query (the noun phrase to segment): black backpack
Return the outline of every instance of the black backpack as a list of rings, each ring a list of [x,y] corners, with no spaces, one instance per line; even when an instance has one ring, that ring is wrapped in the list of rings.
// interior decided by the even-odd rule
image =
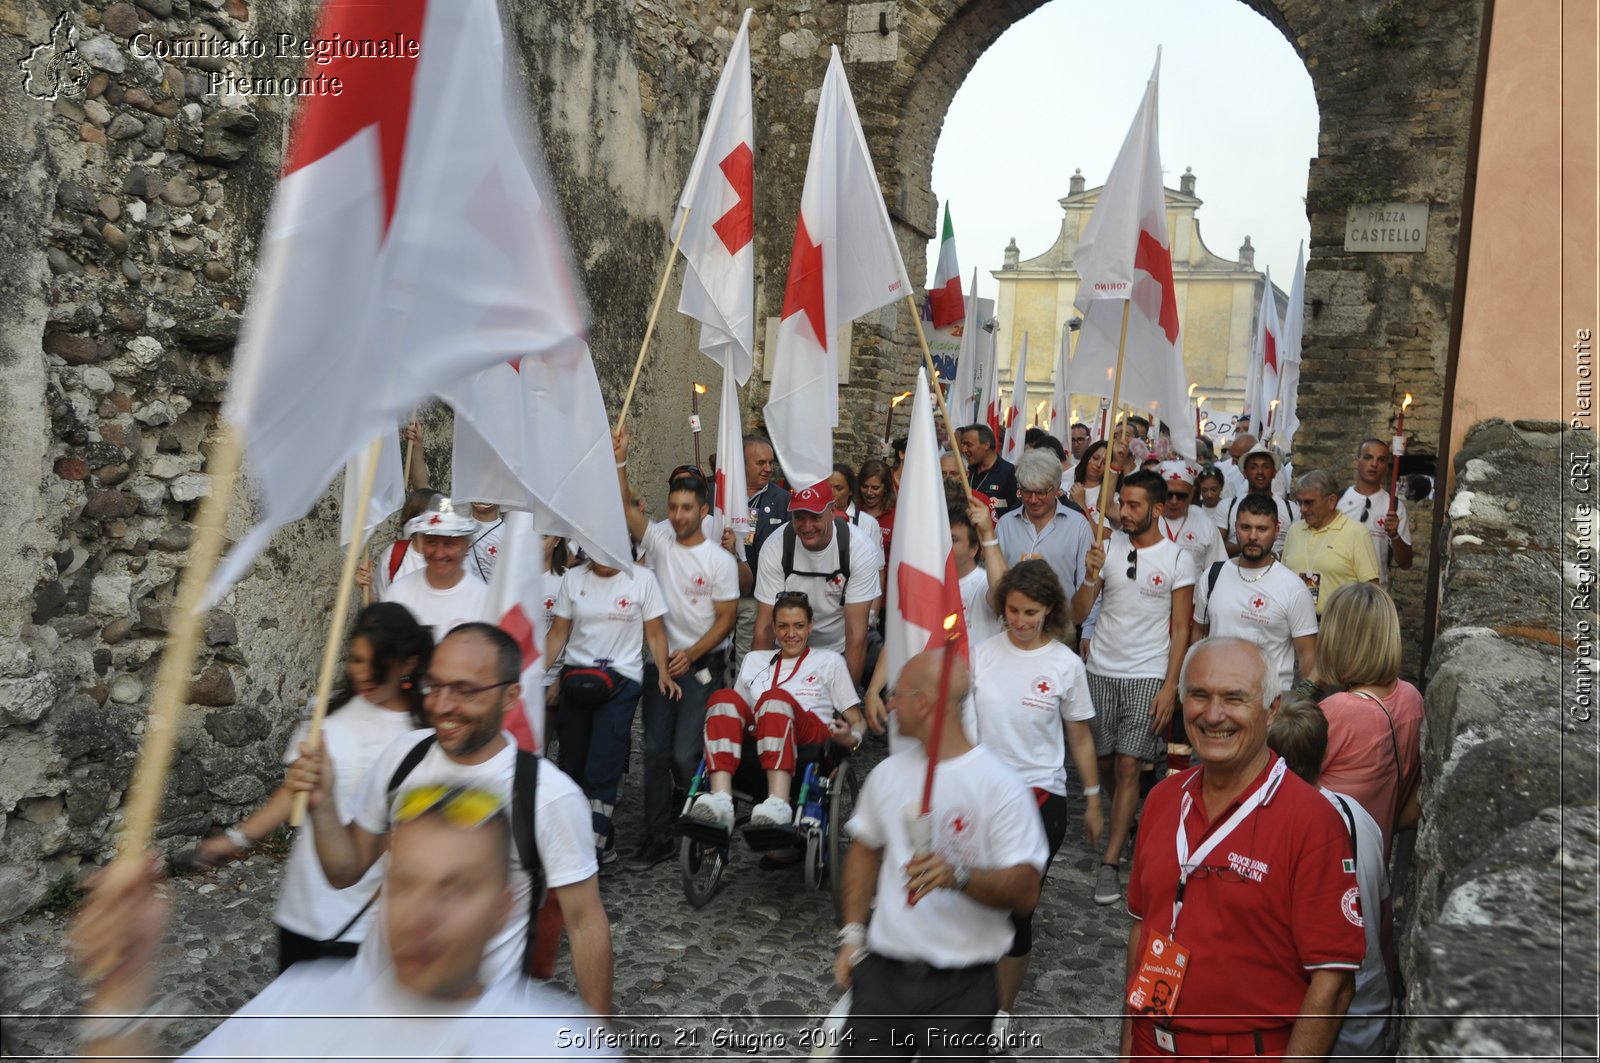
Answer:
[[[850,524],[845,518],[834,517],[835,541],[837,545],[838,566],[833,572],[825,573],[796,570],[794,566],[797,537],[792,523],[785,525],[783,533],[782,570],[785,580],[791,575],[818,577],[831,581],[835,576],[841,576],[846,584],[850,575]]]
[[[510,814],[512,838],[521,864],[531,877],[529,921],[522,966],[525,973],[530,971],[535,949],[539,913],[546,887],[535,837],[537,785],[540,756],[518,748],[516,758]],[[391,806],[403,782],[421,762],[437,739],[431,733],[410,749],[391,776],[387,789],[387,801]]]

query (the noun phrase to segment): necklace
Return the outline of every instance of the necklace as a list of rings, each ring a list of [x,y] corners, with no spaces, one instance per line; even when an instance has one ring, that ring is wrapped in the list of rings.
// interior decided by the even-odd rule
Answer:
[[[1260,575],[1252,579],[1247,578],[1243,576],[1243,567],[1240,565],[1240,578],[1245,582],[1251,584],[1257,583],[1264,579],[1267,574],[1270,570],[1276,561],[1270,559],[1268,565],[1264,567]]]

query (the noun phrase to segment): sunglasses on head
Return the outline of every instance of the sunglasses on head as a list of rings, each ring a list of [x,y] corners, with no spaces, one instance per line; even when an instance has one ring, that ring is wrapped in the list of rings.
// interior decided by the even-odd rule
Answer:
[[[406,823],[436,810],[453,826],[469,830],[480,826],[504,809],[503,801],[495,794],[476,788],[438,784],[414,788],[403,793],[396,801],[392,815],[394,824]]]
[[[775,598],[775,604],[796,601],[802,601],[809,602],[809,596],[807,592],[799,591],[782,591],[777,594]]]
[[[699,466],[691,464],[677,466],[669,475],[668,480],[669,484],[679,479],[686,478],[698,480],[702,482],[706,482],[706,475]]]

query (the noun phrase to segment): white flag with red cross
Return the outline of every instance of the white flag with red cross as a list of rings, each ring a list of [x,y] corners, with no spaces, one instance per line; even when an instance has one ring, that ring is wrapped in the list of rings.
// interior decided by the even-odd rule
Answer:
[[[680,248],[687,263],[677,310],[702,322],[698,347],[714,362],[732,366],[738,383],[748,382],[753,364],[754,306],[753,188],[754,144],[749,41],[750,9],[746,10],[728,56],[706,119],[703,134],[678,205],[688,212]]]
[[[914,394],[896,510],[896,533],[891,544],[888,568],[885,643],[887,685],[892,687],[906,662],[919,653],[942,646],[951,630],[956,634],[955,650],[967,657],[967,641],[958,572],[953,551],[948,506],[940,469],[932,400],[925,369],[920,368]],[[903,741],[891,725],[890,736],[891,752]]]
[[[997,327],[991,331],[981,330],[978,342],[982,343],[984,352],[982,387],[979,398],[981,408],[978,421],[988,425],[994,436],[995,445],[998,449],[1003,438],[1005,423],[1005,411],[999,383],[998,356],[999,331]]]
[[[584,331],[580,299],[539,169],[542,157],[531,119],[523,111],[524,80],[508,62],[496,0],[329,0],[320,11],[316,40],[400,42],[390,55],[338,56],[311,71],[340,80],[343,92],[303,97],[292,125],[284,167],[260,246],[258,275],[246,309],[224,418],[240,436],[244,477],[259,495],[259,520],[224,560],[211,586],[212,603],[246,571],[275,529],[306,514],[345,462],[451,381],[507,359],[561,348]]]
[[[1258,310],[1256,331],[1252,348],[1252,361],[1255,371],[1254,390],[1249,399],[1249,408],[1253,415],[1252,427],[1258,438],[1265,440],[1269,426],[1275,427],[1278,423],[1273,406],[1277,399],[1280,380],[1280,331],[1273,285],[1269,267],[1264,271],[1263,292]]]
[[[1072,420],[1071,401],[1068,385],[1071,350],[1071,329],[1063,325],[1057,363],[1055,370],[1047,431],[1070,449],[1070,432]]]
[[[1003,459],[1014,464],[1023,452],[1027,425],[1027,386],[1026,381],[1028,354],[1028,334],[1024,331],[1020,352],[1014,369],[1015,375],[1009,404],[1007,408],[1007,421],[1000,454]]]
[[[615,479],[610,427],[588,343],[577,337],[559,349],[502,363],[461,379],[439,392],[455,410],[452,492],[458,500],[489,502],[532,512],[540,531],[573,538],[591,555],[611,566],[631,572],[632,552],[619,492],[594,488]]]
[[[1300,424],[1297,412],[1298,389],[1303,339],[1305,264],[1303,240],[1297,256],[1296,268],[1289,293],[1289,300],[1281,327],[1279,352],[1280,378],[1277,397],[1281,400],[1274,418],[1274,441],[1282,453],[1292,453],[1294,437]]]
[[[540,593],[543,558],[543,536],[535,530],[533,514],[522,511],[506,512],[498,556],[491,576],[485,622],[498,626],[516,641],[522,654],[521,699],[507,711],[503,725],[515,737],[518,747],[534,753],[544,749],[544,717],[543,682],[545,670],[539,620],[544,607]]]
[[[734,549],[739,560],[746,560],[745,544],[754,527],[748,506],[748,495],[744,463],[743,433],[737,383],[732,369],[725,362],[719,409],[714,497],[713,502],[716,514],[722,518],[722,528],[732,528],[734,535]]]
[[[1154,403],[1171,420],[1189,408],[1182,354],[1181,327],[1161,171],[1158,120],[1159,53],[1142,102],[1079,241],[1073,264],[1080,276],[1074,306],[1084,315],[1073,363],[1074,390],[1111,396],[1126,306],[1127,330],[1118,401],[1141,411]],[[1195,442],[1190,432],[1173,431],[1174,448],[1187,458],[1195,457]]]
[[[788,482],[798,487],[827,480],[833,468],[832,430],[838,425],[838,346],[840,325],[909,295],[910,285],[838,51],[835,46],[820,94],[773,360],[773,378],[765,411],[770,437]]]
[[[959,268],[949,204],[945,203],[941,241],[934,282],[929,291],[929,298],[932,324],[937,329],[946,328],[963,319],[966,313],[963,295],[959,280]]]

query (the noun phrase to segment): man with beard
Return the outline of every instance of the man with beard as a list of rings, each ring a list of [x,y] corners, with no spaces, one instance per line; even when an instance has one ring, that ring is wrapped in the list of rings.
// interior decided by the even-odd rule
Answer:
[[[1262,495],[1248,495],[1239,502],[1236,534],[1241,546],[1238,558],[1197,573],[1191,642],[1213,634],[1244,639],[1258,645],[1272,665],[1284,690],[1293,685],[1297,660],[1302,675],[1310,675],[1315,661],[1318,620],[1310,592],[1302,581],[1270,552],[1278,530],[1277,511],[1271,500]]]
[[[1355,481],[1339,498],[1338,509],[1369,531],[1378,561],[1379,585],[1386,590],[1390,589],[1389,572],[1390,561],[1400,569],[1410,569],[1414,560],[1408,515],[1403,501],[1392,503],[1386,482],[1390,474],[1392,458],[1389,444],[1377,438],[1369,438],[1361,444],[1354,465]]]
[[[330,884],[340,889],[353,884],[386,853],[392,831],[391,804],[395,792],[429,786],[468,786],[495,794],[509,806],[520,788],[515,777],[523,768],[513,738],[502,729],[504,714],[520,697],[521,651],[511,637],[492,625],[472,623],[458,626],[440,642],[419,685],[433,730],[416,731],[397,740],[377,758],[362,784],[352,822],[345,824],[332,789],[333,771],[324,753],[307,748],[285,776],[288,788],[310,793],[318,859]],[[490,943],[483,967],[486,982],[519,974],[538,890],[549,885],[560,903],[572,951],[574,973],[580,997],[597,1015],[610,1015],[612,984],[612,955],[609,923],[600,897],[590,807],[574,782],[543,758],[535,758],[530,807],[520,811],[531,820],[537,869],[528,867],[512,843],[514,903],[509,917]],[[371,958],[389,946],[380,932],[369,935],[357,957]]]
[[[1240,499],[1246,494],[1257,494],[1271,499],[1277,507],[1279,522],[1278,536],[1272,551],[1281,558],[1289,528],[1299,517],[1299,508],[1295,501],[1283,493],[1275,493],[1274,488],[1282,463],[1276,451],[1267,444],[1255,444],[1245,455],[1243,461],[1243,474],[1249,491],[1240,493]],[[1226,546],[1229,556],[1238,556],[1241,547],[1234,534],[1239,497],[1228,503],[1229,509],[1224,529],[1228,537]]]
[[[1179,672],[1187,645],[1196,573],[1191,555],[1160,532],[1156,511],[1166,502],[1166,484],[1158,473],[1143,471],[1130,475],[1122,484],[1119,529],[1103,544],[1092,545],[1085,558],[1086,578],[1072,599],[1075,620],[1082,624],[1098,599],[1101,605],[1086,664],[1091,698],[1096,710],[1095,725],[1100,781],[1112,784],[1111,823],[1094,893],[1096,903],[1109,906],[1121,898],[1120,864],[1137,808],[1141,767],[1159,759],[1177,698]]]
[[[729,636],[734,628],[739,591],[738,564],[732,552],[707,539],[701,528],[708,512],[707,481],[694,466],[676,469],[669,480],[667,520],[650,524],[634,505],[625,469],[628,456],[628,434],[621,430],[614,438],[614,450],[629,534],[641,543],[647,566],[655,573],[668,611],[664,619],[668,648],[667,672],[682,692],[676,701],[660,691],[655,663],[646,662],[643,681],[644,785],[644,839],[627,863],[630,870],[646,870],[677,851],[671,831],[674,785],[686,791],[702,755],[706,705],[713,690],[722,685]]]

